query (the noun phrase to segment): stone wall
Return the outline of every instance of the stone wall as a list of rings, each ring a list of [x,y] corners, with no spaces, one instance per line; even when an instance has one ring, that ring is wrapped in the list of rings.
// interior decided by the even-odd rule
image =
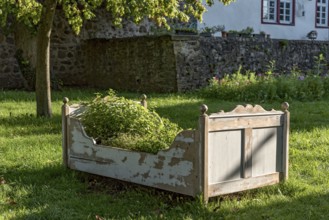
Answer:
[[[68,86],[84,86],[89,85],[85,62],[89,60],[89,58],[84,56],[89,56],[89,52],[85,54],[82,48],[89,39],[117,39],[125,37],[140,36],[147,35],[150,31],[152,24],[146,20],[145,20],[138,25],[128,21],[123,22],[123,28],[116,28],[112,23],[109,14],[104,11],[100,10],[96,18],[91,21],[87,21],[82,28],[81,32],[78,36],[73,33],[67,22],[63,17],[63,15],[59,12],[54,20],[54,26],[52,34],[51,58],[53,78]],[[91,54],[95,55],[97,51],[96,50],[91,52]]]
[[[313,68],[316,64],[316,59],[315,57],[322,53],[325,57],[329,58],[328,51],[329,42],[325,41],[293,41],[273,39],[261,40],[253,38],[237,38],[233,39],[211,38],[200,38],[200,48],[211,68],[210,71],[217,74],[231,73],[238,70],[240,66],[245,70],[250,70],[259,73],[264,73],[264,71],[268,69],[269,63],[275,61],[275,71],[284,74],[290,73],[294,68],[304,72]]]
[[[96,20],[88,22],[84,25],[80,35],[76,36],[72,31],[61,14],[59,13],[54,21],[51,45],[51,70],[52,80],[67,86],[89,86],[101,88],[107,88],[111,87],[118,90],[168,92],[193,90],[207,85],[209,79],[216,75],[222,76],[236,71],[241,67],[243,71],[249,70],[261,73],[267,70],[270,63],[275,61],[274,70],[281,74],[286,74],[296,69],[306,72],[310,69],[314,69],[317,65],[315,57],[322,53],[328,58],[328,42],[322,41],[292,41],[237,37],[239,38],[231,38],[167,35],[159,36],[149,36],[152,24],[146,20],[141,25],[137,26],[130,22],[126,22],[123,29],[117,29],[111,24],[110,19],[105,13]],[[35,40],[33,36],[26,37],[26,31],[19,30],[15,36],[0,34],[0,88],[7,89],[26,88],[27,80],[18,64],[15,54],[18,49],[23,49],[25,58],[33,65],[35,61]],[[324,65],[323,73],[327,73],[327,65]]]
[[[12,35],[6,35],[1,32],[0,33],[0,88],[17,89],[15,88],[19,89],[24,88],[24,80],[21,73],[19,68],[18,63],[15,57],[16,49],[14,43],[14,36]]]
[[[130,38],[106,40],[96,39],[85,42],[83,49],[86,55],[85,59],[86,71],[88,86],[99,88],[112,88],[117,90],[136,91],[150,92],[154,91],[161,92],[172,92],[177,91],[175,57],[173,47],[173,43],[170,36],[164,36],[160,38],[156,37],[146,37]]]
[[[270,68],[277,74],[288,74],[294,71],[298,71],[304,73],[316,68],[318,64],[315,58],[322,54],[327,58],[322,64],[322,68],[320,73],[327,73],[328,71],[328,50],[329,42],[323,41],[293,41],[268,39],[248,38],[209,38],[201,37],[183,41],[175,41],[175,51],[177,63],[177,86],[179,91],[185,91],[199,88],[208,84],[209,79],[215,76],[223,76],[238,71],[241,66],[242,72],[251,71],[262,74]]]
[[[210,56],[210,51],[203,50],[202,41],[203,37],[193,36],[187,37],[175,36],[173,38],[176,63],[177,83],[177,87],[178,91],[187,91],[196,89],[207,85],[208,80],[212,77],[211,71],[208,65],[207,57]],[[207,38],[208,41],[213,38]],[[215,56],[217,54],[212,54]]]
[[[153,24],[146,19],[138,25],[128,21],[123,21],[123,28],[117,28],[112,24],[110,16],[104,11],[100,10],[96,19],[86,22],[83,26],[79,35],[74,34],[60,10],[58,11],[54,19],[53,28],[51,39],[51,78],[53,82],[69,86],[82,86],[87,85],[84,59],[82,56],[81,45],[89,39],[99,39],[97,38],[107,39],[127,37],[148,35]],[[0,88],[5,89],[31,89],[29,79],[27,79],[22,68],[27,68],[27,66],[21,67],[15,57],[16,51],[23,50],[23,62],[30,65],[29,70],[33,71],[36,60],[36,39],[35,35],[31,34],[22,26],[17,26],[12,35],[5,35],[0,31]]]
[[[223,76],[237,71],[241,68],[241,72],[252,71],[259,73],[263,73],[271,68],[274,73],[288,74],[295,70],[305,73],[317,66],[316,57],[321,53],[328,57],[328,42],[293,41],[249,38],[222,38],[190,36],[160,36],[158,37],[141,37],[106,40],[92,39],[85,43],[86,65],[86,72],[89,86],[103,88],[112,88],[120,90],[141,91],[147,92],[152,91],[160,92],[185,91],[197,89],[207,85],[210,79],[215,76]],[[322,65],[321,73],[327,73],[328,69],[327,65]]]

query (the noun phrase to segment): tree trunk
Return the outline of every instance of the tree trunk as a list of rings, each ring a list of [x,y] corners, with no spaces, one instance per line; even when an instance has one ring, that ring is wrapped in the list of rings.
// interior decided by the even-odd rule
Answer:
[[[51,100],[50,73],[50,38],[51,34],[54,15],[56,10],[57,0],[45,0],[43,4],[43,8],[41,16],[41,20],[39,28],[37,34],[37,49],[36,72],[36,98],[37,112],[37,116],[52,117]]]

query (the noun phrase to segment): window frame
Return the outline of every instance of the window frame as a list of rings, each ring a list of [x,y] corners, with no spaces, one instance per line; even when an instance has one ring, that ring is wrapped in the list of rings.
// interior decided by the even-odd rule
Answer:
[[[296,0],[261,0],[261,23],[264,24],[283,25],[294,26],[295,24],[295,6]],[[265,10],[264,11],[265,3],[266,2],[268,2],[269,5],[272,2],[274,2],[274,11],[272,14],[274,13],[274,18],[272,19],[268,19],[264,18],[264,14]],[[286,10],[288,9],[284,7],[283,9],[280,8],[281,4],[282,3],[286,4],[289,3],[290,1],[290,8],[289,6],[290,11],[289,15],[286,14]],[[282,16],[285,16],[283,17],[289,16],[290,18],[290,22],[285,21],[285,18],[284,20],[280,20],[281,15]],[[283,10],[285,11],[281,14],[281,10]],[[272,8],[268,7],[267,9],[269,10]],[[329,0],[325,0],[327,1]]]
[[[325,21],[326,23],[324,25],[320,24],[317,22],[318,18],[318,8],[319,2],[318,2],[319,0],[316,0],[315,9],[315,27],[318,28],[329,28],[329,1],[327,0],[321,0],[322,1],[326,1],[326,3],[324,3],[326,8],[325,13],[327,14],[325,14],[326,16]],[[320,3],[320,5],[324,4],[322,3],[324,2]],[[319,18],[321,19],[322,17],[321,15]]]

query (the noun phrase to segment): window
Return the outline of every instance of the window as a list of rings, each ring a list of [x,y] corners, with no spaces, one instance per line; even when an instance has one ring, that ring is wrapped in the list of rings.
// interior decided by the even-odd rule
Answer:
[[[294,22],[294,14],[295,6],[294,8],[295,0],[262,0],[262,22],[265,23],[281,24],[292,25]],[[323,1],[328,1],[326,0],[320,0]]]
[[[317,0],[316,13],[316,26],[319,27],[327,27],[328,25],[328,0]]]

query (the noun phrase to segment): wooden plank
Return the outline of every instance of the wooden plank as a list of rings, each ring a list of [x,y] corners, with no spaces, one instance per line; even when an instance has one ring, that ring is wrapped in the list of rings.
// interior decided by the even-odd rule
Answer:
[[[196,178],[194,182],[193,181],[195,195],[200,195],[203,193],[202,189],[203,179],[202,181],[203,171],[203,159],[202,154],[203,148],[201,145],[201,137],[202,135],[199,129],[195,133],[194,140],[194,144],[196,151],[196,155],[197,155],[194,161],[194,173],[196,174]]]
[[[252,115],[258,117],[258,116],[275,115],[279,115],[284,113],[280,111],[276,111],[272,109],[271,111],[266,111],[262,106],[258,105],[253,106],[249,104],[248,104],[244,106],[240,105],[237,105],[236,108],[229,112],[224,112],[223,110],[217,113],[214,113],[209,116],[210,118],[214,118],[233,117],[238,117],[236,116],[243,117]]]
[[[288,107],[289,107],[288,103],[283,103],[283,105],[285,113],[283,131],[283,149],[282,160],[283,176],[283,180],[287,180],[288,179],[289,161],[289,140],[290,122],[290,112],[288,111]]]
[[[152,154],[140,152],[136,152],[107,146],[96,145],[94,141],[86,135],[78,119],[71,118],[69,128],[69,136],[71,136],[71,143],[69,149],[69,167],[73,169],[122,180],[144,185],[149,186],[193,196],[197,194],[195,185],[198,180],[198,148],[194,140],[195,131],[184,131],[177,135],[173,143],[169,149],[160,151],[156,154]]]
[[[253,129],[253,138],[252,153],[253,151],[252,160],[252,176],[259,176],[267,174],[282,171],[277,169],[282,166],[278,166],[278,158],[281,154],[282,145],[278,141],[278,132],[279,128],[269,128]]]
[[[255,128],[268,127],[272,127],[281,126],[283,123],[282,114],[281,115],[277,115],[255,116],[246,116],[240,117],[240,116],[224,118],[209,118],[209,131],[230,130],[236,129]]]
[[[68,98],[64,97],[63,99],[62,112],[62,157],[63,165],[66,167],[68,167],[68,117],[69,113]]]
[[[202,105],[200,109],[201,110],[201,114],[199,118],[199,123],[200,141],[199,145],[201,160],[201,182],[202,180],[201,187],[201,191],[203,195],[203,199],[207,204],[208,200],[208,193],[207,195],[208,189],[208,184],[209,180],[208,171],[208,124],[208,116],[205,112],[209,109],[206,105]]]
[[[204,158],[203,162],[203,188],[204,194],[203,192],[204,200],[207,204],[209,198],[208,198],[207,194],[208,190],[209,174],[208,165],[209,161],[208,160],[208,123],[208,117],[205,117],[204,124],[204,141],[203,146],[204,144],[204,149],[203,154],[202,154]]]
[[[208,187],[208,196],[210,197],[237,192],[252,189],[275,184],[279,182],[279,173],[272,173],[274,174],[270,174],[262,176],[245,179],[236,180],[213,184]]]
[[[247,128],[243,130],[243,142],[242,161],[242,173],[241,177],[244,178],[250,178],[252,175],[252,144],[253,139],[252,137],[253,133],[253,129],[251,128]]]
[[[171,172],[171,174],[157,170],[154,168],[145,169],[141,169],[137,172],[135,174],[126,169],[124,166],[98,162],[94,160],[86,160],[78,158],[71,157],[69,165],[71,169],[103,176],[112,178],[124,181],[152,187],[191,196],[196,196],[197,194],[194,190],[193,179],[185,176],[180,175],[180,172]],[[173,169],[175,170],[181,168],[178,167]]]
[[[228,131],[213,132],[209,133],[208,159],[209,159],[208,167],[209,173],[209,184],[225,181],[239,179],[241,178],[241,170],[242,140],[242,130],[232,130]]]

